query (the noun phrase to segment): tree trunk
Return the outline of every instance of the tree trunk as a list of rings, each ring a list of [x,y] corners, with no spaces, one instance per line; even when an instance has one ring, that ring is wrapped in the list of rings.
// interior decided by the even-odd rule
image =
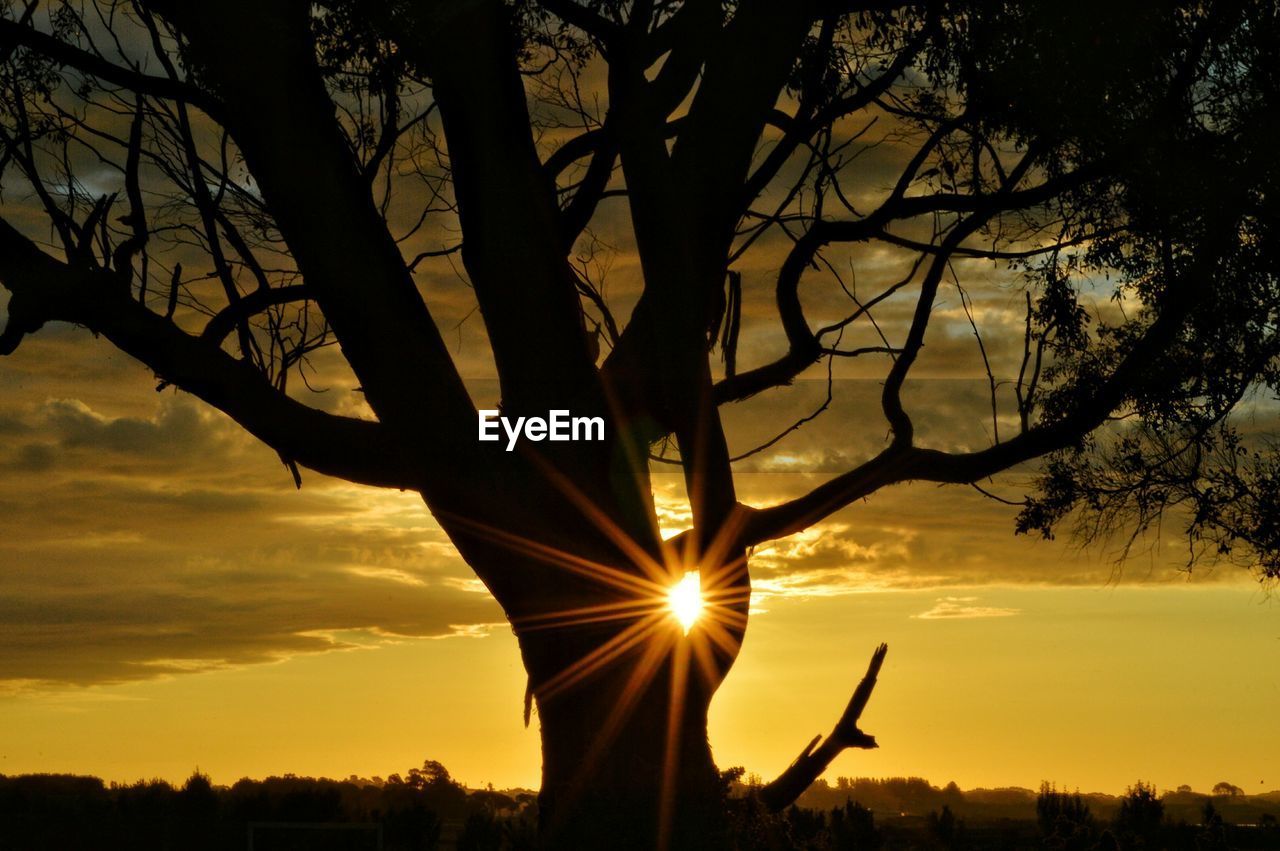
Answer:
[[[461,512],[441,513],[452,540],[503,606],[517,636],[537,711],[543,750],[542,788],[539,798],[539,833],[543,847],[558,849],[727,849],[723,793],[707,740],[707,713],[711,698],[733,662],[745,629],[749,591],[744,553],[716,552],[714,567],[692,550],[692,536],[679,546],[660,541],[656,517],[628,507],[626,496],[649,483],[561,484],[562,492],[508,475],[504,492],[522,494],[521,505],[488,505],[488,523],[465,521]],[[669,607],[669,590],[692,566],[699,566],[704,598],[703,616],[686,632]]]
[[[686,637],[679,626],[669,619],[656,625],[634,650],[573,687],[537,699],[543,754],[542,790],[539,799],[539,831],[545,847],[557,849],[715,849],[728,847],[722,789],[707,739],[707,711],[713,690],[699,668],[693,643],[701,639],[696,628]]]

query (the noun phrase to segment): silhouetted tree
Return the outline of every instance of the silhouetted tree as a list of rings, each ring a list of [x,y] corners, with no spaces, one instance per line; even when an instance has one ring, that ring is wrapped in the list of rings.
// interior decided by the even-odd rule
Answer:
[[[824,813],[793,805],[785,813],[786,817],[787,831],[791,847],[798,848],[808,848],[823,840],[826,830],[826,821]]]
[[[928,814],[926,822],[928,835],[940,847],[944,849],[955,849],[963,846],[964,822],[958,819],[948,805],[944,805],[940,811],[932,811]]]
[[[1138,781],[1134,786],[1129,787],[1121,802],[1113,824],[1115,833],[1125,848],[1150,848],[1159,847],[1159,839],[1164,817],[1164,807],[1158,796],[1154,786]]]
[[[1041,786],[1036,802],[1037,820],[1046,848],[1065,849],[1072,851],[1085,851],[1093,846],[1095,827],[1093,818],[1089,807],[1078,793],[1058,792],[1054,786],[1046,783]]]
[[[1243,794],[1243,789],[1240,787],[1225,781],[1215,784],[1210,793],[1216,796],[1227,796],[1231,797],[1238,796]]]
[[[1226,838],[1226,831],[1224,819],[1210,801],[1206,801],[1202,810],[1201,827],[1196,837],[1196,848],[1200,851],[1220,851],[1229,847]]]
[[[178,820],[184,833],[186,843],[195,851],[199,849],[216,849],[220,844],[214,830],[214,825],[217,819],[219,803],[208,776],[196,771],[186,780],[176,798]]]
[[[853,801],[846,801],[844,808],[836,808],[832,810],[829,822],[832,848],[842,851],[874,851],[882,846],[882,838],[876,827],[873,812]]]
[[[1182,511],[1193,552],[1228,556],[1280,573],[1280,468],[1273,453],[1242,439],[1228,417],[1255,388],[1279,386],[1276,258],[1277,12],[1270,0],[1195,2],[781,2],[261,0],[4,0],[0,5],[0,152],[6,209],[0,228],[0,279],[11,294],[0,354],[52,321],[80,325],[232,418],[278,453],[299,484],[301,466],[362,484],[418,491],[517,632],[543,739],[542,828],[548,842],[574,847],[722,844],[718,779],[706,738],[707,706],[735,660],[748,620],[750,546],[795,533],[882,488],[909,480],[968,485],[1032,459],[1048,459],[1017,527],[1049,535],[1073,511],[1092,530],[1148,528],[1170,507]],[[719,408],[851,359],[883,363],[884,444],[810,492],[762,509],[739,502]],[[990,445],[953,451],[924,444],[904,387],[922,352],[942,290],[962,286],[975,258],[1011,267],[1025,291],[1025,329],[1002,345],[1022,353],[1016,376],[991,375]],[[483,318],[507,418],[565,410],[607,421],[602,442],[525,442],[520,453],[476,440],[477,412],[414,275],[459,256]],[[591,223],[618,203],[634,235],[644,286],[626,321],[599,281]],[[369,409],[365,419],[309,408],[298,386],[311,356],[336,342]],[[647,460],[653,451],[680,465],[690,494],[693,528],[667,543],[659,535]],[[761,798],[782,809],[846,747],[871,747],[852,714]],[[772,291],[786,343],[770,360],[739,364],[743,303],[761,285]],[[687,635],[662,612],[664,588],[696,564],[711,612]],[[818,281],[849,296],[847,313],[810,321]],[[404,258],[400,245],[426,225],[459,238]],[[896,256],[911,272],[867,291],[865,268]],[[890,172],[865,166],[869,149],[888,157]],[[1092,316],[1093,297],[1125,307]],[[875,321],[896,307],[901,326]]]

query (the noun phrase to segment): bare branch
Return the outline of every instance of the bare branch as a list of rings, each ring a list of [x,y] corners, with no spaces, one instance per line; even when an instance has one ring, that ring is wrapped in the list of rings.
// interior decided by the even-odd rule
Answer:
[[[1036,157],[1035,152],[1028,152],[1011,172],[999,192],[995,193],[988,207],[965,218],[948,233],[921,284],[921,290],[906,340],[887,376],[882,393],[882,407],[893,433],[894,445],[910,445],[913,437],[913,425],[901,402],[901,391],[907,375],[924,344],[924,336],[929,323],[938,286],[949,263],[951,251],[986,222],[1000,205],[1003,197],[1013,194],[1018,183],[1031,167]]]
[[[25,47],[83,73],[147,96],[185,102],[197,107],[207,114],[216,117],[221,114],[221,104],[205,91],[186,81],[148,75],[129,68],[117,65],[99,56],[66,43],[51,35],[7,19],[0,18],[0,47]]]
[[[772,811],[781,811],[794,802],[829,766],[833,760],[848,748],[871,749],[878,747],[875,738],[859,730],[858,722],[877,682],[877,677],[887,653],[887,644],[880,644],[873,654],[866,673],[856,688],[846,708],[826,739],[818,744],[820,737],[815,737],[795,761],[776,779],[762,788],[759,794],[761,802]]]
[[[1075,445],[1123,404],[1127,396],[1176,337],[1191,312],[1206,296],[1213,271],[1220,261],[1217,253],[1206,246],[1193,267],[1169,284],[1159,312],[1107,377],[1080,388],[1081,398],[1061,417],[1035,426],[991,447],[970,453],[951,453],[916,447],[898,440],[872,459],[793,500],[763,509],[739,507],[745,518],[741,526],[741,543],[747,546],[798,532],[845,506],[888,485],[914,480],[953,484],[972,484],[1026,461]],[[1217,236],[1224,244],[1232,238],[1230,231]]]

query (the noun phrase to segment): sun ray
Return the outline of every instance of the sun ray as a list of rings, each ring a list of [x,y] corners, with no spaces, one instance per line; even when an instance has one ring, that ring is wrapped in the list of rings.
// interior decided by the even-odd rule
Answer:
[[[588,765],[602,753],[630,714],[635,705],[659,668],[663,659],[675,644],[668,633],[667,637],[660,636],[647,647],[644,653],[636,663],[625,685],[620,699],[612,708],[600,728],[600,732],[585,760]]]
[[[684,706],[688,675],[689,642],[679,642],[675,648],[671,668],[671,681],[660,792],[657,848],[666,849],[669,842],[677,772],[679,763]]]
[[[703,614],[704,604],[700,582],[700,575],[698,571],[687,571],[683,577],[668,590],[667,601],[670,612],[681,625],[686,636]]]
[[[577,781],[565,793],[566,800],[572,802],[582,791],[591,776],[591,769],[612,743],[636,705],[674,643],[671,632],[661,633],[648,645],[634,666],[616,702],[602,721],[591,746],[584,757]],[[572,804],[561,807],[560,812],[571,812]]]
[[[659,579],[666,570],[658,560],[602,510],[565,476],[541,458],[534,457],[542,474],[573,503],[591,523],[617,546],[628,559],[652,579]]]
[[[731,655],[736,653],[740,646],[740,639],[732,634],[724,625],[713,620],[709,620],[703,624],[703,628],[699,633],[727,654]]]
[[[492,539],[507,545],[511,550],[589,578],[595,579],[623,591],[636,593],[641,597],[652,594],[662,588],[657,583],[623,570],[570,553],[550,545],[458,515],[449,514],[450,520],[483,533]]]
[[[653,630],[660,616],[649,616],[631,625],[591,651],[542,684],[538,691],[541,698],[547,699],[581,681],[628,651],[646,638],[648,633]]]
[[[564,609],[545,613],[529,615],[514,618],[512,622],[517,631],[522,633],[542,630],[563,628],[619,620],[637,618],[652,613],[660,607],[660,602],[653,599],[635,599]]]

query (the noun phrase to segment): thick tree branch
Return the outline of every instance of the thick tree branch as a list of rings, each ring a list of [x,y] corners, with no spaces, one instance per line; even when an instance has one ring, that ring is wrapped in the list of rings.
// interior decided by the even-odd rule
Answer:
[[[571,251],[577,239],[589,224],[613,174],[618,154],[616,143],[606,135],[603,143],[594,154],[589,165],[572,198],[562,211],[562,247],[565,252]]]
[[[599,407],[586,400],[595,395],[596,377],[573,275],[563,248],[567,230],[582,229],[577,223],[563,227],[554,184],[537,157],[509,13],[500,1],[471,3],[444,23],[406,13],[406,35],[402,47],[410,59],[430,71],[449,146],[454,188],[463,234],[462,254],[485,320],[502,386],[504,405],[517,411],[545,411],[549,407]],[[587,200],[600,194],[611,170],[612,155],[598,152],[588,173],[589,181],[582,207],[567,217],[576,221],[594,207]],[[583,9],[568,1],[564,6]]]
[[[724,266],[736,221],[734,209],[757,142],[809,25],[804,9],[788,4],[740,3],[730,23],[702,45],[684,35],[672,38],[674,64],[666,81],[687,78],[691,69],[703,68],[697,92],[669,154],[665,138],[670,99],[645,80],[643,63],[635,57],[610,64],[611,117],[615,120],[646,288],[627,328],[606,363],[606,378],[628,398],[628,408],[641,416],[649,415],[669,432],[691,424],[695,410],[712,398],[709,387],[699,387],[692,377],[703,374],[717,297],[723,284]],[[702,29],[715,20],[713,4],[702,4],[696,17],[688,17],[690,32]]]
[[[829,735],[819,744],[820,736],[814,738],[796,760],[777,779],[761,788],[759,795],[761,802],[773,812],[781,811],[794,802],[830,765],[835,758],[849,748],[872,749],[878,746],[874,738],[862,732],[857,724],[874,688],[887,651],[887,645],[881,644],[873,654],[866,673],[855,690],[846,708]]]
[[[763,366],[727,377],[716,384],[714,394],[717,404],[744,399],[769,388],[787,384],[821,357],[821,345],[805,318],[799,295],[799,284],[804,271],[812,262],[821,244],[821,234],[812,229],[793,245],[779,272],[775,289],[775,299],[779,315],[788,343],[788,350],[783,356]]]
[[[666,55],[661,68],[647,89],[647,95],[652,99],[654,116],[664,119],[682,102],[697,83],[710,49],[721,35],[720,29],[722,10],[718,0],[687,0],[662,29]],[[650,43],[641,47],[641,56],[654,56],[654,45]]]
[[[183,33],[201,70],[225,99],[225,125],[235,139],[304,278],[333,329],[372,409],[405,446],[422,446],[420,462],[433,455],[436,470],[464,464],[475,455],[475,413],[445,345],[380,214],[341,131],[316,60],[306,5],[235,1],[214,6],[156,1],[146,4],[155,8]],[[453,493],[464,488],[468,480],[443,474],[435,485]]]
[[[154,371],[162,381],[180,387],[222,411],[286,459],[322,473],[363,484],[404,489],[421,487],[405,454],[398,452],[385,427],[378,423],[328,414],[304,405],[274,388],[262,373],[204,340],[190,335],[129,297],[117,273],[102,269],[76,269],[47,255],[8,223],[0,219],[0,279],[11,292],[8,323],[0,338],[0,354],[12,354],[23,334],[34,332],[48,321],[64,321],[87,327]]]
[[[622,30],[618,25],[605,18],[595,11],[572,0],[539,0],[542,6],[566,23],[579,29],[606,45],[618,37]]]
[[[739,3],[733,18],[709,51],[700,84],[672,153],[672,167],[686,186],[700,225],[701,236],[717,248],[731,240],[740,207],[742,187],[761,133],[785,83],[814,15],[809,2],[786,3],[752,2]]]
[[[595,127],[570,138],[553,151],[544,162],[543,167],[548,177],[553,181],[575,161],[594,154],[605,145],[607,132],[604,127]]]

